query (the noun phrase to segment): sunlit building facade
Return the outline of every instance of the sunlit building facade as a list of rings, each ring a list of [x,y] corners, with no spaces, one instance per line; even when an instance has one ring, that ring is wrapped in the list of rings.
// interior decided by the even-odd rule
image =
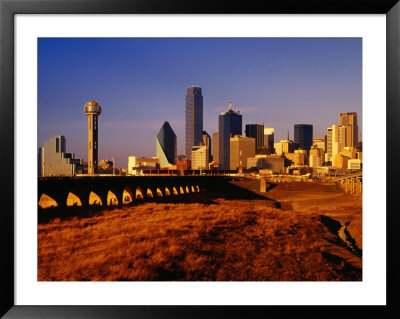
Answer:
[[[274,146],[274,128],[266,127],[264,127],[264,147],[271,148],[275,147]]]
[[[209,159],[209,151],[208,146],[204,145],[199,145],[201,146],[193,146],[192,148],[191,159],[192,157],[191,164],[191,168],[194,169],[208,169]]]
[[[230,170],[239,170],[247,167],[247,157],[255,157],[255,147],[256,139],[252,137],[233,136],[235,137],[230,138]]]
[[[219,163],[219,134],[218,132],[214,132],[212,136],[213,141],[212,146],[212,161],[216,163]]]
[[[38,175],[43,177],[48,176],[71,176],[76,174],[79,170],[83,170],[83,159],[74,159],[74,153],[66,153],[66,140],[64,136],[60,135],[61,136],[54,136],[44,143],[43,147],[39,149],[40,159],[40,167],[41,171]]]
[[[207,146],[209,154],[208,153],[209,162],[213,161],[212,160],[212,152],[211,154],[212,148],[212,141],[210,135],[205,131],[203,131],[202,137],[203,139],[202,144],[206,146]]]
[[[145,157],[129,156],[128,159],[128,175],[142,175],[144,170],[160,169],[160,161],[158,157],[149,157],[151,158]]]
[[[351,147],[356,147],[358,142],[358,120],[357,113],[355,112],[344,112],[339,115],[339,125],[341,126],[345,126],[346,128],[346,137],[343,141],[343,148],[344,146]]]

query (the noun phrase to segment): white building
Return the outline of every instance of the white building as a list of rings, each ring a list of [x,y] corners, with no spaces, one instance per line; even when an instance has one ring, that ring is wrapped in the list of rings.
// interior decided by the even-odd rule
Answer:
[[[191,168],[194,169],[208,169],[209,159],[209,151],[208,146],[204,145],[199,145],[201,146],[192,146],[191,157]]]
[[[128,175],[142,175],[144,169],[159,169],[160,167],[160,161],[158,157],[153,157],[149,158],[143,157],[129,156],[128,159]]]

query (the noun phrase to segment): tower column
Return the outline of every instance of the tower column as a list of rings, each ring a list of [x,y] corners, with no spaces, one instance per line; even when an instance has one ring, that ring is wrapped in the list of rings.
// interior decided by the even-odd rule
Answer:
[[[84,105],[84,112],[88,117],[88,174],[93,175],[97,173],[98,157],[98,117],[101,113],[101,107],[98,102],[94,101],[90,101]]]

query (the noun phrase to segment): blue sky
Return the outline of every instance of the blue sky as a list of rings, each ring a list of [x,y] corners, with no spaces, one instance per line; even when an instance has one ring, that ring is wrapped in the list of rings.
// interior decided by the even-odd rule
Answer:
[[[360,133],[362,128],[362,38],[112,38],[39,38],[38,45],[38,147],[54,135],[65,135],[67,142],[67,151],[87,161],[87,118],[83,112],[83,105],[89,100],[94,99],[102,105],[102,113],[99,118],[99,159],[115,157],[117,167],[126,167],[128,155],[145,156],[155,156],[156,136],[165,120],[170,123],[178,138],[178,154],[184,153],[185,135],[185,96],[187,87],[194,85],[202,87],[204,103],[204,128],[210,135],[218,130],[218,114],[228,108],[228,103],[232,100],[234,110],[239,110],[243,117],[243,125],[256,123],[275,128],[275,141],[286,138],[288,130],[292,140],[294,124],[314,124],[314,137],[323,137],[326,133],[326,128],[337,123],[341,112],[358,112]]]

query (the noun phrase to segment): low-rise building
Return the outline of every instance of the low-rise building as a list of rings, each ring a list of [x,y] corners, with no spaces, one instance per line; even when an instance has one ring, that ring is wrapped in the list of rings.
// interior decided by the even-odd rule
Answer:
[[[191,161],[186,159],[182,159],[184,160],[178,160],[176,163],[177,170],[187,170],[191,168]]]
[[[292,153],[285,153],[284,155],[287,159],[291,161],[293,165],[297,166],[301,166],[305,165],[306,161],[306,151],[304,150],[296,150]]]
[[[348,165],[348,163],[349,157],[339,154],[337,154],[334,158],[333,167],[341,169],[347,169]]]
[[[101,159],[98,165],[98,173],[101,174],[113,174],[113,166],[114,166],[113,162],[107,159]]]
[[[250,169],[255,168],[261,171],[267,172],[268,171],[272,174],[282,174],[284,171],[284,158],[280,156],[276,155],[256,155],[253,157],[248,157],[247,160],[247,169]]]
[[[128,175],[139,175],[143,174],[143,170],[159,169],[160,167],[160,161],[158,157],[143,157],[129,156],[128,159]]]
[[[350,159],[347,161],[348,167],[346,168],[351,169],[362,169],[362,160],[360,159]]]
[[[72,176],[83,170],[83,159],[74,159],[74,153],[66,153],[66,140],[64,136],[60,135],[61,136],[54,136],[44,143],[43,147],[39,149],[40,159],[41,162],[39,166],[41,170],[40,176]]]

